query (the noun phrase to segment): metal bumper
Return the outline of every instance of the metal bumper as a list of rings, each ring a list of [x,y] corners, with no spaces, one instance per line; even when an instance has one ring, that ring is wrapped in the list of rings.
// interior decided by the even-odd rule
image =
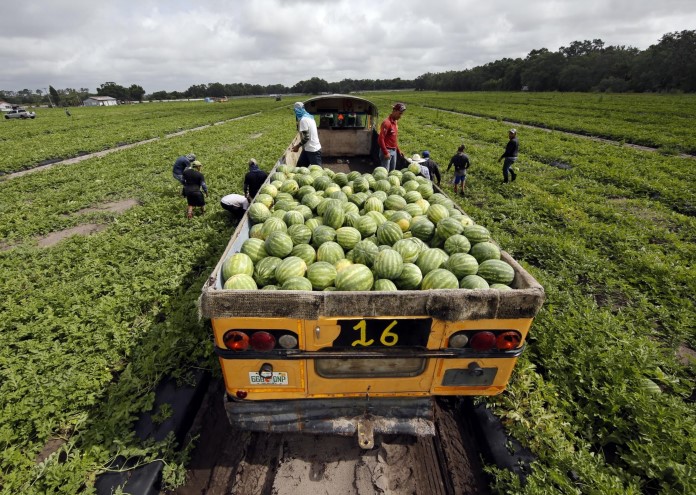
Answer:
[[[226,393],[224,401],[228,418],[232,426],[238,429],[274,433],[302,432],[313,434],[332,434],[348,436],[358,435],[359,444],[362,448],[371,449],[374,445],[373,434],[402,434],[418,436],[435,436],[434,424],[433,399],[429,397],[419,398],[357,398],[244,401],[233,400]]]

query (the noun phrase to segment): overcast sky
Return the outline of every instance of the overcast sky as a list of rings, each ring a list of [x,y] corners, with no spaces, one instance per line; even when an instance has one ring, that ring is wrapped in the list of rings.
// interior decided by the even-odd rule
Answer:
[[[602,39],[606,45],[625,45],[644,50],[670,32],[696,29],[696,0],[688,0],[432,0],[161,0],[2,0],[3,20],[0,30],[0,90],[86,88],[93,92],[104,82],[111,81],[124,86],[140,84],[146,92],[184,90],[193,84],[226,83],[282,84],[289,86],[315,76],[334,83],[346,78],[361,79],[414,78],[422,74],[467,69],[503,58],[525,57],[531,50],[545,48],[554,51],[575,41]]]

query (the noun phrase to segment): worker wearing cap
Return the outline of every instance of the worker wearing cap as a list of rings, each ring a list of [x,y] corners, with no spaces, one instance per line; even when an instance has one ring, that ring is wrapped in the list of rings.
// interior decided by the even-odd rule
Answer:
[[[178,157],[175,162],[173,168],[172,173],[174,178],[182,184],[184,183],[183,174],[184,170],[191,167],[192,162],[196,161],[196,155],[192,153],[182,156]]]
[[[385,168],[389,171],[396,169],[397,162],[397,158],[403,155],[398,145],[398,122],[406,108],[406,105],[402,103],[396,103],[393,107],[390,115],[382,122],[378,139],[378,143],[381,151],[381,166]]]
[[[509,173],[512,181],[516,181],[516,174],[512,167],[512,165],[516,162],[518,154],[519,146],[516,129],[509,129],[508,136],[509,140],[507,144],[504,152],[499,159],[499,162],[504,159],[502,171],[503,175],[503,183],[508,183],[508,173]]]

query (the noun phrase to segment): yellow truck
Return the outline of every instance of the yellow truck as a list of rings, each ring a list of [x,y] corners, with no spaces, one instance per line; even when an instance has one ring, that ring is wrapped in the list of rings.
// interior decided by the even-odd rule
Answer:
[[[233,427],[254,431],[357,435],[359,446],[372,449],[375,434],[434,435],[433,408],[435,396],[492,395],[504,392],[519,355],[524,351],[532,322],[544,301],[544,290],[537,281],[503,250],[500,257],[515,271],[510,290],[486,289],[452,289],[379,291],[315,290],[225,290],[222,270],[225,261],[240,251],[253,230],[248,211],[239,223],[225,251],[201,292],[200,307],[202,316],[210,319],[226,389],[224,401],[228,417]],[[328,95],[307,100],[304,105],[317,121],[325,168],[335,173],[372,172],[378,163],[377,134],[379,124],[377,107],[366,99],[348,95]],[[293,170],[299,153],[291,151],[299,136],[295,138],[273,169]]]

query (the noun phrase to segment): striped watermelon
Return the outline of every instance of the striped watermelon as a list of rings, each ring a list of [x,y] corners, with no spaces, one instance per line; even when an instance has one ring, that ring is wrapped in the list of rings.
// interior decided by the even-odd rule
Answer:
[[[263,240],[256,238],[249,238],[243,242],[241,247],[240,252],[247,254],[251,258],[254,263],[257,263],[261,259],[268,255],[265,249],[265,245]]]
[[[429,248],[421,251],[415,264],[420,268],[422,274],[425,275],[434,270],[442,267],[447,259],[447,255],[442,250],[435,248]]]
[[[334,241],[336,237],[336,231],[332,227],[325,225],[320,225],[313,230],[312,235],[312,245],[317,249],[322,243],[327,242]]]
[[[475,223],[474,225],[465,226],[462,233],[470,242],[473,245],[477,243],[489,241],[491,237],[489,231],[484,227]]]
[[[377,180],[387,179],[388,175],[388,170],[384,167],[379,166],[375,168],[372,173],[373,177]]]
[[[393,281],[386,279],[379,279],[374,281],[373,290],[376,291],[396,291],[398,290],[396,286]]]
[[[455,275],[446,269],[440,268],[431,271],[424,276],[421,285],[421,290],[444,289],[459,289],[459,281]]]
[[[380,212],[380,213],[384,211],[384,205],[382,201],[377,197],[371,196],[364,203],[363,207],[366,212],[376,211]]]
[[[440,204],[431,204],[431,205],[426,212],[426,215],[430,221],[437,225],[440,221],[449,216],[449,212],[445,206]]]
[[[271,284],[264,286],[260,289],[263,290],[277,290],[281,289],[276,285],[274,284]]]
[[[367,266],[357,263],[347,266],[337,273],[335,281],[335,287],[340,291],[367,291],[371,290],[374,282],[374,277],[371,270]]]
[[[419,186],[417,190],[421,195],[423,198],[427,199],[431,197],[433,193],[433,188],[432,183],[427,182],[420,185]]]
[[[437,223],[436,232],[439,237],[445,241],[452,236],[460,234],[463,230],[462,224],[455,218],[450,217],[446,217]]]
[[[459,234],[458,235],[454,235],[445,240],[444,249],[447,253],[451,255],[455,253],[468,253],[471,247],[469,240],[463,235]]]
[[[406,232],[410,229],[410,225],[412,217],[409,213],[404,210],[396,211],[389,217],[389,221],[396,223],[401,228],[402,232]]]
[[[310,228],[303,224],[301,225],[292,225],[288,227],[287,233],[291,238],[294,245],[301,244],[309,243],[312,236],[312,232]]]
[[[249,218],[253,224],[257,224],[262,223],[272,215],[269,209],[265,204],[258,202],[254,202],[249,206],[248,211]]]
[[[345,250],[349,250],[353,249],[358,242],[362,239],[360,232],[356,228],[346,226],[348,227],[342,227],[336,230],[336,242]]]
[[[473,245],[469,253],[470,254],[475,257],[478,262],[481,263],[486,260],[491,259],[500,259],[501,254],[498,246],[489,241],[480,242]]]
[[[316,290],[322,290],[330,286],[333,286],[337,275],[337,271],[333,264],[323,261],[318,261],[307,268],[306,279],[311,283],[311,287]]]
[[[447,261],[445,262],[444,267],[455,275],[459,280],[468,275],[474,275],[477,273],[479,264],[473,256],[465,253],[458,252],[450,255]]]
[[[414,290],[419,288],[423,277],[422,273],[419,267],[412,263],[404,263],[401,275],[394,281],[398,289],[403,290]]]
[[[293,277],[304,277],[307,269],[307,265],[304,260],[296,256],[289,256],[281,261],[276,268],[275,275],[276,279],[281,286],[287,280]]]
[[[290,254],[293,248],[293,242],[291,237],[286,232],[278,231],[273,231],[265,238],[265,248],[268,255],[283,258]]]
[[[340,260],[339,260],[334,264],[334,268],[335,266],[337,272],[350,265],[354,263],[353,262],[345,258]]]
[[[368,266],[372,266],[376,257],[379,253],[379,249],[377,245],[369,240],[365,239],[358,242],[352,251],[352,261],[357,264],[362,264]]]
[[[269,234],[274,231],[278,231],[287,232],[287,226],[283,220],[279,218],[272,216],[265,221],[262,228],[261,232],[264,238],[264,240]],[[282,215],[284,216],[284,212]]]
[[[375,220],[370,216],[362,216],[357,222],[355,227],[360,233],[363,239],[376,233],[377,228],[377,224]]]
[[[493,289],[504,291],[510,290],[514,290],[509,286],[504,284],[496,283],[492,283],[494,284],[490,284],[490,288]]]
[[[256,290],[258,287],[256,283],[253,278],[249,275],[245,274],[236,274],[231,277],[226,281],[224,285],[224,289],[239,290]]]
[[[333,241],[328,241],[320,245],[316,252],[316,260],[321,261],[327,262],[333,265],[335,263],[339,260],[344,258],[345,254],[343,248],[337,243]]]
[[[403,239],[398,241],[393,245],[393,249],[399,253],[402,257],[405,263],[413,263],[417,260],[421,250],[420,246],[416,241],[415,243],[412,237],[408,239]]]
[[[384,203],[385,208],[392,210],[398,211],[402,210],[406,207],[407,203],[406,199],[400,195],[390,194],[386,199]]]
[[[299,211],[295,210],[291,210],[286,212],[283,218],[284,223],[289,227],[293,225],[303,225],[306,220],[303,214]]]
[[[400,276],[403,269],[403,258],[398,252],[392,249],[384,249],[379,252],[375,258],[373,265],[373,269],[376,277],[383,279],[395,280]]]
[[[236,253],[229,257],[222,265],[222,273],[223,281],[226,280],[232,276],[238,274],[243,274],[252,275],[254,271],[254,264],[251,258],[247,254],[239,252],[241,253]]]
[[[303,277],[299,277],[295,276],[288,279],[281,285],[280,290],[290,290],[311,291],[313,287],[311,282],[307,278]]]
[[[335,229],[342,227],[345,219],[345,212],[343,207],[341,203],[332,203],[327,206],[323,213],[323,218],[324,224]]]
[[[428,218],[422,217],[414,218],[411,225],[411,232],[413,236],[427,243],[433,236],[435,231],[435,225]]]
[[[390,221],[386,221],[377,228],[376,235],[377,239],[380,244],[391,246],[396,242],[403,238],[403,232],[400,226],[395,223]]]
[[[466,275],[460,282],[460,288],[465,289],[488,289],[489,285],[487,281],[481,277],[477,275]]]
[[[508,285],[514,280],[514,269],[509,264],[502,260],[490,259],[480,263],[477,275],[485,279],[489,284],[498,283]]]
[[[301,198],[301,204],[309,207],[312,211],[316,211],[317,207],[321,203],[321,199],[318,194],[314,193],[308,193]]]
[[[263,287],[276,282],[275,271],[278,265],[282,260],[276,257],[268,256],[258,261],[254,267],[253,277],[259,287]]]
[[[259,194],[267,194],[274,198],[277,195],[278,191],[276,187],[271,184],[263,184],[259,190]]]
[[[314,263],[316,259],[316,251],[311,245],[307,244],[299,244],[294,246],[290,254],[291,256],[295,256],[300,258],[305,261],[306,265],[308,266]]]

